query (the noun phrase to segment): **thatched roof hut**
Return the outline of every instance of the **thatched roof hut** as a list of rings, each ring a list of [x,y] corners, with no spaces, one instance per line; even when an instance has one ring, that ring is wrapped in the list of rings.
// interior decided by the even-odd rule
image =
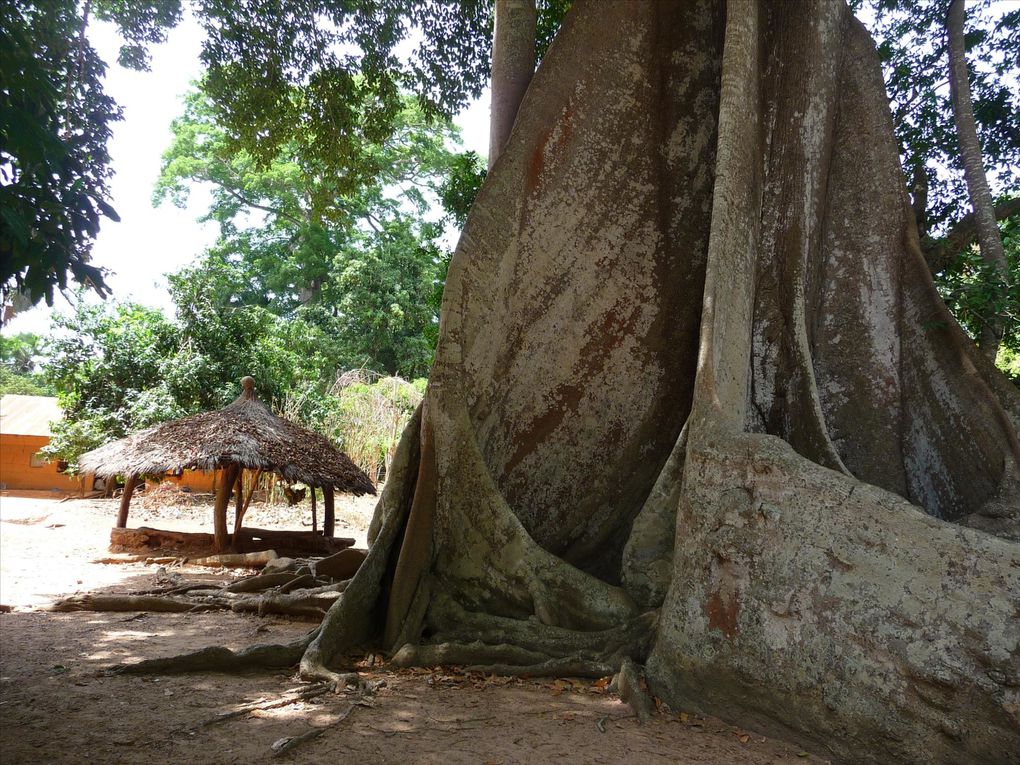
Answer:
[[[359,495],[376,493],[371,480],[347,457],[322,436],[275,415],[255,397],[253,377],[244,377],[241,396],[224,408],[160,424],[83,454],[79,461],[81,471],[103,477],[122,475],[127,479],[117,527],[125,526],[130,495],[139,476],[186,469],[222,470],[218,485],[215,514],[217,547],[226,546],[225,510],[233,485],[240,486],[243,469],[277,473],[287,481],[303,483],[324,490],[325,509],[324,528],[332,536],[332,502],[334,489]],[[238,492],[237,529],[247,506]]]

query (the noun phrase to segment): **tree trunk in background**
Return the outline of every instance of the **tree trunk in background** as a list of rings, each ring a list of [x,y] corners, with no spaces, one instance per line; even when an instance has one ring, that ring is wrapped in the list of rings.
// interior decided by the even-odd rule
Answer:
[[[536,55],[535,44],[537,16],[535,0],[496,0],[492,57],[490,129],[488,168],[492,168],[506,143],[514,124],[522,100],[534,73]]]
[[[973,110],[966,57],[964,25],[966,12],[964,0],[951,0],[946,20],[949,56],[949,76],[954,116],[968,191],[976,222],[980,252],[983,260],[1001,280],[995,292],[1001,301],[1007,293],[1008,266],[994,212],[994,206],[987,182]],[[990,358],[994,360],[1003,335],[1004,321],[1001,315],[988,316],[979,338],[980,349]]]
[[[912,207],[919,237],[923,239],[928,234],[927,217],[927,210],[929,190],[929,186],[926,168],[922,161],[917,163],[913,172]]]
[[[335,500],[334,487],[327,485],[323,487],[324,503],[323,526],[324,536],[330,538],[334,536],[335,532]]]

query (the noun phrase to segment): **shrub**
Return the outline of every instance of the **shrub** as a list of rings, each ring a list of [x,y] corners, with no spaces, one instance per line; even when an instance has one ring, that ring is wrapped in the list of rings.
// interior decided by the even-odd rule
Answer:
[[[339,374],[324,396],[312,402],[310,392],[299,399],[290,398],[285,407],[285,416],[301,420],[305,425],[330,439],[376,482],[384,478],[403,429],[423,397],[427,381],[423,377],[410,382],[398,377],[383,377],[365,370],[354,370]]]

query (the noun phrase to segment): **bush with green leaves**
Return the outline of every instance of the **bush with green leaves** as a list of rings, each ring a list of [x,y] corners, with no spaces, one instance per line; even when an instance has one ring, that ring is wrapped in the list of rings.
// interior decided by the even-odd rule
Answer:
[[[996,363],[1008,375],[1018,380],[1015,360],[1020,352],[1020,216],[1014,216],[999,223],[1008,267],[1008,280],[1003,291],[1001,275],[983,261],[976,246],[966,248],[942,270],[935,275],[935,283],[948,307],[967,332],[973,337],[978,337],[984,324],[990,317],[999,316],[1004,318],[1004,334]]]
[[[284,413],[328,437],[375,481],[384,479],[401,433],[423,397],[427,381],[423,378],[408,381],[398,377],[385,377],[363,370],[354,370],[339,375],[326,394],[321,396],[297,395],[289,399]]]
[[[45,339],[32,333],[24,333],[0,335],[0,395],[9,394],[51,396],[55,395],[55,391],[45,380],[39,364],[48,352]]]
[[[19,374],[0,364],[0,396],[8,394],[42,396],[53,396],[55,392],[51,386],[47,385],[40,375],[33,375]]]

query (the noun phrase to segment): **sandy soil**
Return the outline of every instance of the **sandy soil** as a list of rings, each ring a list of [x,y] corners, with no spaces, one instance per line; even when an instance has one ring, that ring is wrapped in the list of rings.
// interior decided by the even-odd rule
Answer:
[[[152,588],[173,578],[225,581],[239,574],[223,570],[103,563],[117,503],[111,500],[73,500],[61,503],[51,495],[14,495],[0,492],[0,603],[15,610],[0,614],[0,761],[4,763],[246,763],[271,761],[357,763],[664,763],[745,764],[826,762],[795,747],[710,718],[665,711],[642,727],[602,683],[565,678],[529,681],[464,674],[453,667],[394,671],[359,660],[364,677],[384,683],[372,695],[329,694],[209,725],[215,715],[258,700],[272,701],[300,686],[292,672],[266,672],[234,676],[216,673],[138,678],[105,674],[111,664],[178,653],[220,643],[236,649],[255,642],[282,642],[309,630],[311,623],[217,612],[196,614],[53,613],[37,610],[56,598],[83,591],[125,592]],[[212,523],[209,504],[167,505],[153,499],[133,505],[131,524],[205,532]],[[338,505],[338,535],[354,536],[362,545],[373,501],[367,498]],[[308,512],[253,506],[248,516],[262,528],[297,528]],[[273,742],[323,728],[322,734],[281,757],[273,758]]]

